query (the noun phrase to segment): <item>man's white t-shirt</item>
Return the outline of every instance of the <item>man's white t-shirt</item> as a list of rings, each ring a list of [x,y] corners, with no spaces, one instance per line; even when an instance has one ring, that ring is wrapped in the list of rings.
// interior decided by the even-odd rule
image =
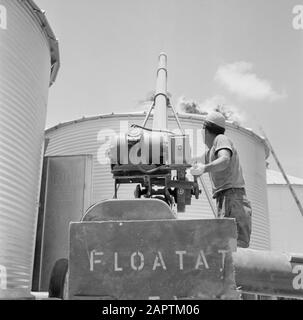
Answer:
[[[212,162],[218,158],[218,151],[222,149],[226,149],[231,151],[231,158],[228,167],[220,172],[216,172],[210,173],[210,177],[213,185],[213,197],[215,198],[218,192],[228,189],[233,188],[245,188],[245,182],[243,176],[242,170],[239,159],[238,153],[233,143],[226,135],[220,134],[215,139],[213,145],[206,156],[206,162]]]

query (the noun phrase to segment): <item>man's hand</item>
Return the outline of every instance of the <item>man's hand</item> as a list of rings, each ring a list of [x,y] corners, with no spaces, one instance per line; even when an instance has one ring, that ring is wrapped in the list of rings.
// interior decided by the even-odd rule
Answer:
[[[190,170],[190,174],[194,176],[199,176],[203,174],[205,170],[205,165],[201,163],[197,164],[198,163],[194,164]]]

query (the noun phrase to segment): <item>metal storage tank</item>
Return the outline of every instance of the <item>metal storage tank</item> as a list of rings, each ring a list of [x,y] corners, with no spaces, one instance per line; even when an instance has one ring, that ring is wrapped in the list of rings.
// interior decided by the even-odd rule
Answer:
[[[92,154],[94,159],[93,166],[93,188],[92,203],[105,199],[113,198],[114,189],[114,183],[109,165],[104,163],[105,153],[110,143],[110,136],[121,131],[127,131],[131,124],[142,124],[145,114],[143,113],[133,113],[129,114],[113,114],[81,119],[56,126],[47,130],[46,135],[50,140],[46,153],[49,156],[61,155]],[[251,248],[260,249],[270,249],[270,233],[267,203],[266,182],[266,165],[265,160],[269,153],[268,149],[262,139],[251,131],[237,126],[231,123],[227,123],[227,129],[226,134],[232,138],[239,152],[246,182],[248,197],[252,203],[253,211],[253,231],[251,243]],[[196,145],[203,146],[202,130],[203,116],[183,114],[178,116],[187,134],[190,134],[194,151]],[[205,195],[198,200],[192,199],[192,205],[186,207],[186,213],[179,215],[179,218],[185,219],[190,218],[211,218],[213,215]],[[134,185],[121,185],[118,194],[118,198],[129,198],[133,197]],[[169,126],[171,130],[177,129],[177,125],[174,118],[170,117],[169,122]],[[211,189],[210,182],[207,175],[204,175],[206,182],[210,191]],[[151,127],[151,122],[147,122],[147,127]],[[103,164],[99,163],[103,160]]]
[[[8,299],[13,298],[31,298],[31,290],[34,250],[37,217],[39,200],[39,192],[47,101],[48,97],[48,88],[55,80],[59,66],[58,43],[42,11],[30,0],[1,0],[0,53],[0,183],[0,298]]]
[[[267,170],[267,182],[268,198],[269,212],[271,236],[271,246],[274,251],[280,252],[303,253],[303,218],[289,189],[281,173],[273,170]],[[303,179],[295,177],[287,176],[300,202],[303,204]]]

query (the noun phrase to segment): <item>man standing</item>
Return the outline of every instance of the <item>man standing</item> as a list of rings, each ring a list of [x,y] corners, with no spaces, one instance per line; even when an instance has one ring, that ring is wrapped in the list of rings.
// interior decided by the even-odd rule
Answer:
[[[250,203],[247,198],[245,188],[245,184],[239,159],[238,153],[231,139],[224,135],[225,131],[225,118],[221,113],[213,112],[208,114],[203,127],[205,130],[205,143],[208,148],[206,155],[205,164],[201,163],[197,163],[191,168],[190,173],[195,176],[199,176],[207,172],[209,173],[213,187],[213,197],[216,201],[218,212],[218,217],[235,218],[238,233],[237,246],[245,248],[249,247],[251,231],[251,215],[252,213]]]

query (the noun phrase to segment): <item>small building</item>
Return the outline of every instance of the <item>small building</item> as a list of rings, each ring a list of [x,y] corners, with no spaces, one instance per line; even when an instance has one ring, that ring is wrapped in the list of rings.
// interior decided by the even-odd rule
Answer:
[[[267,170],[267,182],[268,200],[271,240],[271,251],[294,253],[303,253],[303,217],[300,212],[295,201],[283,176],[280,172],[272,170]],[[303,203],[303,179],[291,176],[288,176],[289,180],[293,187],[300,202]]]

